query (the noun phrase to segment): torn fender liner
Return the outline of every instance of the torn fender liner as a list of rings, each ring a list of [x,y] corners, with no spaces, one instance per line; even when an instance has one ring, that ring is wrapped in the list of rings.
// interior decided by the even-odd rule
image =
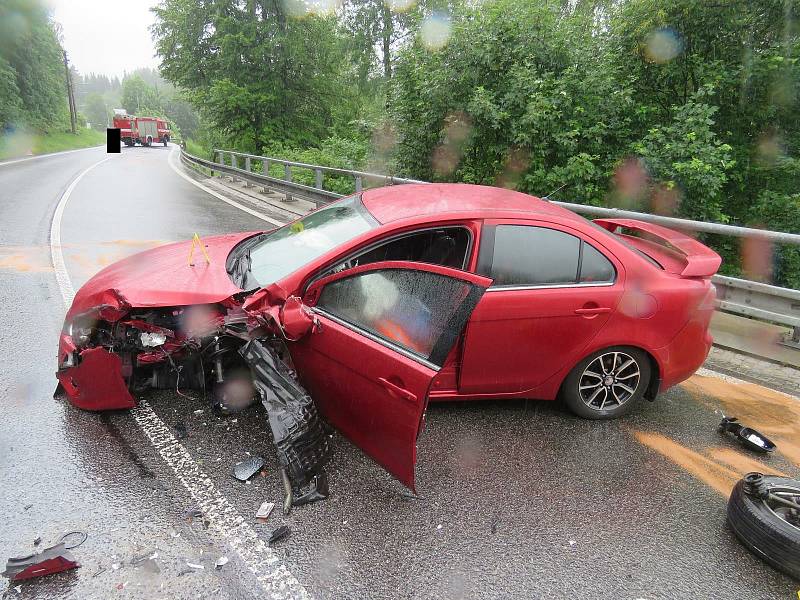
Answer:
[[[102,348],[98,347],[85,350],[80,354],[80,363],[76,366],[60,370],[56,374],[71,403],[80,408],[92,411],[133,408],[136,404],[127,387],[122,375],[122,362],[121,357]]]
[[[280,358],[264,341],[256,339],[243,346],[240,352],[251,368],[255,383],[267,412],[280,466],[291,480],[291,504],[299,505],[327,497],[328,493],[326,473],[323,468],[330,458],[330,446],[315,404],[309,395],[295,380],[291,371]]]

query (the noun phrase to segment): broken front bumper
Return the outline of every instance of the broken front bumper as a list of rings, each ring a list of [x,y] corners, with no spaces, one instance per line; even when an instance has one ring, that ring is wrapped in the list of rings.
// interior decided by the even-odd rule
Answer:
[[[126,385],[122,371],[123,366],[121,356],[109,352],[103,348],[90,348],[80,352],[68,347],[72,344],[67,342],[68,336],[62,335],[60,356],[64,356],[63,350],[67,349],[73,366],[64,366],[55,373],[60,383],[56,395],[63,390],[72,404],[82,409],[94,411],[134,408],[136,404]],[[73,360],[77,354],[78,360]]]

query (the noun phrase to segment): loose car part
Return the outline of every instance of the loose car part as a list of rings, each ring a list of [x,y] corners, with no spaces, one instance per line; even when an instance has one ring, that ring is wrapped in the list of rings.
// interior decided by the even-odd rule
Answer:
[[[232,470],[233,477],[243,482],[248,480],[261,470],[265,463],[265,460],[259,456],[252,456],[247,459],[235,464]]]
[[[286,538],[290,535],[291,531],[289,527],[285,525],[283,525],[273,530],[268,541],[269,544],[273,544]]]
[[[731,494],[727,508],[727,522],[737,537],[750,551],[776,568],[800,581],[800,481],[784,477],[762,475],[752,471],[736,484]]]
[[[256,514],[256,519],[267,519],[271,513],[274,508],[275,504],[272,502],[266,501],[261,504]]]
[[[61,542],[40,552],[23,557],[9,558],[5,570],[2,575],[13,581],[18,581],[38,577],[76,568],[81,566],[67,550],[65,543]]]
[[[291,498],[285,509],[292,505],[296,506],[328,497],[327,477],[323,469],[330,457],[330,446],[315,404],[310,397],[294,378],[294,374],[273,348],[266,341],[255,339],[241,348],[240,353],[251,367],[255,385],[260,394],[267,412],[280,467],[290,481],[287,498]]]
[[[731,433],[741,444],[750,449],[761,452],[773,452],[777,446],[764,435],[751,428],[745,427],[738,423],[737,417],[723,417],[718,428],[721,433]]]

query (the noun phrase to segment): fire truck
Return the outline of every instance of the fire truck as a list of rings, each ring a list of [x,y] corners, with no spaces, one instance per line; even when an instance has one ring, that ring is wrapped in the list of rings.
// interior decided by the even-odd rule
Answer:
[[[166,146],[170,139],[171,132],[166,121],[155,117],[138,117],[126,114],[124,110],[117,109],[113,118],[113,127],[121,129],[121,141],[127,146],[133,146],[138,143],[143,146],[150,146],[155,143],[162,143]]]

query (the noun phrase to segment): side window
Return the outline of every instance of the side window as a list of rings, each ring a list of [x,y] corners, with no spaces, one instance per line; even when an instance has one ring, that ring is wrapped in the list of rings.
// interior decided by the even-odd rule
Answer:
[[[383,261],[406,261],[419,262],[444,266],[462,270],[466,267],[471,237],[469,230],[463,227],[448,227],[446,228],[434,228],[396,237],[358,254],[324,272],[323,275],[342,271],[357,266]]]
[[[579,282],[583,283],[598,282],[612,282],[615,277],[615,270],[611,262],[590,244],[583,242]]]
[[[365,272],[331,282],[323,288],[316,305],[318,309],[384,340],[391,342],[436,365],[441,365],[461,332],[469,315],[482,294],[483,289],[468,282],[430,272],[404,269],[387,269]]]
[[[541,227],[518,225],[498,225],[495,230],[494,243],[494,251],[490,274],[496,286],[513,285],[530,285],[575,283],[578,276],[578,268],[581,239],[557,230]]]

